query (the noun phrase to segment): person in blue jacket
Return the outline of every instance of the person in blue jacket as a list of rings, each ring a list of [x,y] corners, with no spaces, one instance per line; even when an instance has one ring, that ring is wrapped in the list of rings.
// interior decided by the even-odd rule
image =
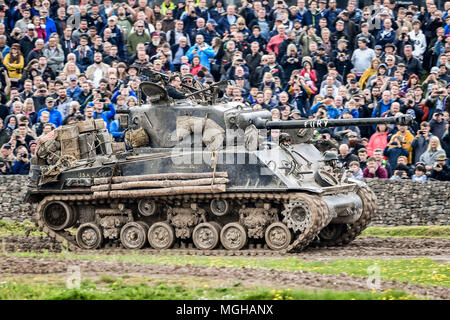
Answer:
[[[40,117],[43,111],[47,111],[50,114],[48,122],[54,124],[56,128],[57,127],[61,126],[64,120],[62,115],[61,112],[54,108],[54,99],[51,97],[47,97],[45,101],[45,103],[46,107],[42,109],[38,112],[37,119],[40,119]]]
[[[200,58],[200,64],[210,69],[210,63],[209,59],[210,59],[214,58],[215,54],[215,52],[213,48],[206,43],[204,41],[204,36],[200,34],[199,33],[196,37],[196,42],[186,53],[186,55],[189,59],[191,62],[194,55],[198,55]]]
[[[52,19],[47,15],[49,14],[48,9],[44,6],[42,6],[39,11],[40,18],[44,21],[45,25],[46,37],[45,42],[47,42],[52,34],[55,33],[57,33],[57,30],[56,25],[53,19]]]
[[[319,102],[314,105],[311,109],[311,113],[316,113],[318,109],[320,106],[324,106],[327,110],[327,114],[329,117],[330,118],[334,119],[338,119],[340,114],[339,110],[331,105],[332,101],[332,99],[326,99],[324,100]]]
[[[384,48],[385,45],[389,43],[394,43],[396,39],[396,33],[394,29],[392,27],[392,23],[391,19],[388,18],[384,20],[382,30],[380,30],[376,36],[376,45],[380,45]]]
[[[13,163],[11,171],[12,174],[27,175],[29,174],[30,166],[29,154],[27,149],[25,146],[21,146],[17,148],[17,150],[16,161]]]
[[[375,108],[373,109],[371,117],[373,118],[377,117],[381,117],[381,115],[390,110],[391,105],[393,102],[390,91],[386,90],[382,93],[382,98]]]
[[[88,104],[94,106],[94,116],[93,114],[94,119],[98,119],[102,118],[105,122],[106,123],[106,127],[110,133],[110,125],[116,113],[116,110],[114,106],[108,98],[103,99],[97,99],[93,101],[95,102]]]

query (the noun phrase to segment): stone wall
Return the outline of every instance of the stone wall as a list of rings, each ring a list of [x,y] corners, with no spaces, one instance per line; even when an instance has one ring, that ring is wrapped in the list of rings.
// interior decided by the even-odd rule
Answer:
[[[450,225],[450,182],[430,181],[422,183],[408,180],[398,181],[393,181],[385,179],[365,179],[377,196],[377,215],[372,221],[372,225],[387,225],[391,226],[400,225]]]
[[[28,177],[16,175],[5,176],[1,175],[0,178],[0,220],[9,221],[15,221],[32,220],[34,211],[31,205],[26,203],[23,201],[27,191],[27,183]]]
[[[372,225],[384,226],[405,225],[432,225],[436,224],[445,225],[450,225],[450,182],[427,182],[423,183],[408,181],[396,181],[372,179],[365,180],[376,194],[378,207],[377,215],[372,221]],[[33,220],[33,206],[22,202],[27,190],[27,176],[0,176],[0,220],[13,221],[22,221],[26,219]]]

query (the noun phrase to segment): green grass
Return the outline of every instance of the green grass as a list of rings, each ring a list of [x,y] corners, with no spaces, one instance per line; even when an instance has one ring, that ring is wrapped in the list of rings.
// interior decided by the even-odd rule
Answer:
[[[54,283],[24,283],[20,281],[1,281],[0,286],[0,300],[9,300],[13,299],[24,300],[38,299],[43,300],[139,300],[147,299],[158,300],[196,300],[205,299],[228,300],[357,300],[409,300],[418,299],[418,295],[408,295],[402,291],[366,292],[343,292],[331,290],[322,290],[286,289],[278,290],[269,288],[253,287],[243,287],[239,285],[209,287],[207,284],[201,287],[187,286],[183,283],[168,284],[162,280],[156,283],[128,283],[122,278],[108,277],[107,282],[100,278],[100,281],[84,280],[78,289],[70,289],[66,287],[65,282],[61,281]]]
[[[8,222],[0,220],[0,236],[12,236],[10,235],[19,236],[25,236],[28,231],[30,236],[45,236],[46,234],[40,231],[36,224],[26,219],[24,222]]]
[[[389,237],[401,237],[424,238],[441,238],[450,239],[450,226],[399,226],[397,227],[370,227],[366,229],[362,232],[362,236]]]
[[[182,265],[228,267],[240,268],[245,267],[261,269],[271,269],[289,271],[305,271],[323,274],[337,274],[344,273],[351,276],[369,277],[368,268],[376,265],[379,269],[381,279],[414,283],[424,285],[434,285],[446,287],[450,287],[450,265],[439,263],[428,258],[404,259],[391,259],[387,260],[375,259],[339,259],[322,262],[301,260],[295,257],[268,258],[246,257],[212,257],[179,255],[151,255],[134,252],[127,254],[104,255],[96,254],[75,254],[67,252],[62,254],[42,253],[9,253],[10,256],[47,257],[88,260],[93,261],[119,261],[128,263],[158,265]]]

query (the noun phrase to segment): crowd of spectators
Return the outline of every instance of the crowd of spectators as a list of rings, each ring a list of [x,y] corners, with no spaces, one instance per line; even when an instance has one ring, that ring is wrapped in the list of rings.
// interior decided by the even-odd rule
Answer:
[[[345,1],[344,7],[338,7],[336,0],[301,0],[293,1],[241,0],[239,7],[220,0],[174,0],[152,1],[142,0],[110,1],[81,0],[76,6],[65,0],[1,0],[0,8],[0,174],[27,174],[40,137],[60,126],[83,119],[102,118],[108,130],[118,142],[122,140],[124,130],[117,121],[116,109],[136,106],[139,84],[147,79],[139,71],[144,67],[168,74],[178,72],[186,85],[196,81],[206,85],[222,79],[230,80],[221,94],[223,100],[247,103],[255,110],[266,109],[271,111],[273,120],[287,121],[300,118],[321,119],[325,118],[342,119],[392,116],[398,113],[410,114],[414,121],[410,126],[385,125],[336,127],[317,131],[314,138],[336,152],[347,170],[346,175],[354,178],[372,177],[421,181],[428,179],[450,180],[449,160],[450,58],[450,1],[438,8],[434,0],[425,0],[425,6],[398,6],[395,0],[374,0],[371,6],[359,7],[356,0]]]

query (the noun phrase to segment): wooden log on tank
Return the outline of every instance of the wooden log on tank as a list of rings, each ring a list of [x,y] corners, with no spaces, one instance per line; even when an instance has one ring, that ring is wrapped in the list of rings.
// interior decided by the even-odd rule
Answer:
[[[218,184],[225,184],[230,181],[226,178],[203,178],[205,179],[185,180],[165,180],[147,181],[143,181],[127,182],[115,184],[105,184],[94,186],[90,189],[93,191],[122,190],[140,188],[152,188],[171,187],[192,186],[196,186]]]
[[[227,178],[228,176],[227,172],[215,172],[217,173],[209,172],[205,172],[203,173],[169,173],[151,174],[128,176],[121,176],[113,177],[112,180],[113,183],[127,182],[157,180],[183,180],[190,179],[213,178],[211,177],[220,178]],[[106,177],[104,178],[94,178],[94,184],[96,185],[107,184],[111,182],[111,177]]]
[[[108,198],[136,198],[169,195],[191,194],[206,193],[220,193],[226,191],[226,185],[219,184],[221,185],[201,186],[175,187],[168,188],[150,189],[127,190],[107,191],[102,191],[94,192],[93,194],[95,199]]]

